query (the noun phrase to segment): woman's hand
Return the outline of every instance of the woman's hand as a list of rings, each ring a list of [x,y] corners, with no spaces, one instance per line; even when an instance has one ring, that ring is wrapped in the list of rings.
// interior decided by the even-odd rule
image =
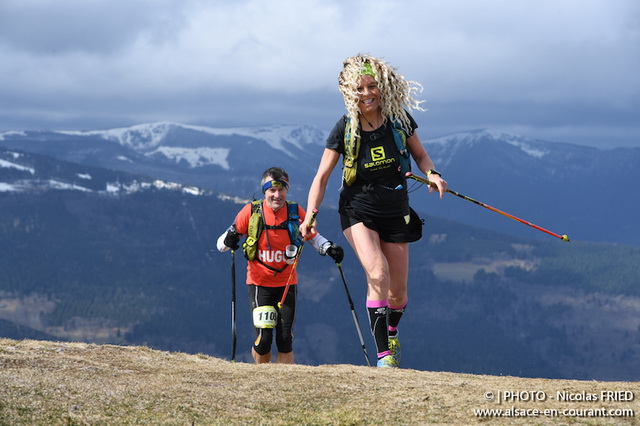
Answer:
[[[448,185],[446,181],[439,175],[434,173],[431,173],[428,178],[430,183],[429,188],[430,193],[437,189],[442,199],[447,190]]]
[[[315,221],[313,225],[309,225],[309,224],[306,220],[299,226],[299,231],[303,239],[307,239],[307,235],[312,235],[316,230],[315,225]]]

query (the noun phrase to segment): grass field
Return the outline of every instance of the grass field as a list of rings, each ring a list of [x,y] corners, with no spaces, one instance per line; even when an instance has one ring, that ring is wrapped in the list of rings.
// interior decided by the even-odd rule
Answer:
[[[0,339],[0,425],[43,425],[224,424],[472,424],[485,422],[503,424],[640,424],[640,383],[557,380],[472,375],[399,369],[384,369],[347,365],[328,365],[318,366],[235,363],[207,356],[158,351],[140,347]]]

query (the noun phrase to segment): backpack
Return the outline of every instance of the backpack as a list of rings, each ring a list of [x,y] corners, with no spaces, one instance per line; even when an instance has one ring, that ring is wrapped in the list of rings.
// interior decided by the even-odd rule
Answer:
[[[262,200],[254,200],[251,204],[251,215],[248,226],[247,237],[243,245],[243,250],[247,260],[256,260],[268,268],[276,272],[282,272],[282,270],[275,269],[266,265],[257,258],[257,252],[258,242],[262,232],[265,228],[264,219],[262,209]],[[288,231],[291,243],[299,248],[302,242],[302,238],[299,232],[300,218],[298,211],[298,203],[287,201],[288,216],[287,220],[278,225],[272,226],[273,225],[266,226],[266,229],[287,229]]]
[[[344,182],[349,186],[355,182],[357,173],[357,159],[359,154],[360,144],[360,138],[352,135],[350,123],[352,119],[346,115],[346,124],[344,138],[343,176]],[[395,121],[392,124],[392,131],[396,147],[399,153],[400,163],[400,171],[403,177],[411,170],[411,160],[406,141],[407,137],[399,122]]]

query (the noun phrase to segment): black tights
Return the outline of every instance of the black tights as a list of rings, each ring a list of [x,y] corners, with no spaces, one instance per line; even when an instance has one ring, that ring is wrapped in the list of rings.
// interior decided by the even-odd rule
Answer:
[[[274,306],[278,311],[278,321],[275,328],[276,334],[275,338],[277,347],[279,353],[285,353],[292,352],[293,331],[293,327],[295,319],[296,307],[297,285],[290,286],[282,308],[278,310],[277,306],[281,299],[285,287],[265,287],[253,285],[249,285],[249,298],[252,310],[259,306]],[[273,328],[255,328],[256,332],[257,338],[253,346],[255,351],[260,355],[264,355],[270,352],[273,339]]]

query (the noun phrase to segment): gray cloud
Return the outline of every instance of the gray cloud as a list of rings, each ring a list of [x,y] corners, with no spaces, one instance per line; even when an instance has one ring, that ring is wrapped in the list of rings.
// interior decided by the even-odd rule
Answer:
[[[7,46],[20,52],[38,55],[64,55],[75,52],[81,52],[91,55],[109,55],[129,49],[140,37],[147,36],[152,40],[160,40],[178,29],[181,22],[180,15],[161,8],[170,3],[161,1],[136,1],[126,2],[67,0],[58,1],[16,0],[4,0],[0,5],[0,39]]]
[[[637,113],[640,100],[640,6],[634,0],[525,0],[514,2],[509,0],[395,1],[286,0],[265,2],[258,0],[219,1],[203,0],[58,0],[2,0],[0,8],[0,130],[109,127],[163,120],[223,126],[280,123],[308,123],[329,129],[344,109],[335,84],[343,58],[363,51],[387,59],[410,79],[422,82],[429,112],[416,114],[422,130],[428,137],[471,128],[494,127],[544,139],[603,146],[621,145],[640,146],[640,121]]]

